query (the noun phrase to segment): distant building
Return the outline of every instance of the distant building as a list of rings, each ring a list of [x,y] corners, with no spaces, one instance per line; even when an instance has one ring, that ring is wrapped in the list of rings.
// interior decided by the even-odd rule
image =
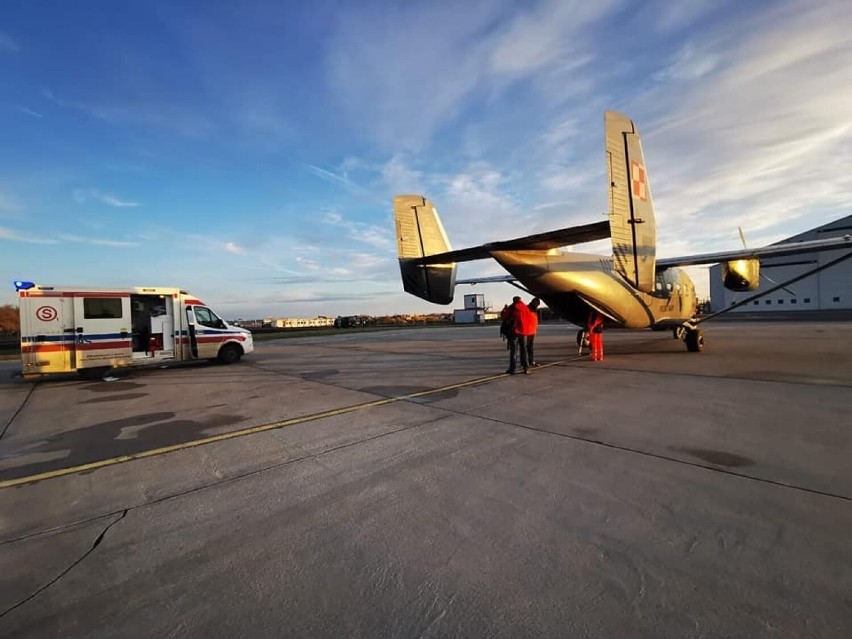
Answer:
[[[486,303],[483,294],[465,294],[463,298],[464,302],[464,309],[454,309],[453,320],[455,324],[481,323],[485,323]]]
[[[484,323],[499,320],[499,313],[491,309],[483,294],[465,294],[463,297],[464,309],[455,309],[453,315],[453,322],[457,324]]]
[[[731,313],[826,311],[852,309],[852,259],[844,262],[789,285],[786,290],[780,289],[766,296],[735,309]],[[749,292],[737,292],[726,289],[722,282],[722,264],[713,265],[710,270],[711,307],[714,312],[726,308],[739,301],[775,286],[843,255],[849,248],[808,254],[763,259],[760,268],[761,278],[759,288]],[[852,214],[830,223],[799,234],[777,243],[782,244],[844,236],[852,233]]]
[[[321,327],[327,327],[334,326],[335,319],[323,316],[319,316],[314,318],[272,318],[271,325],[277,328],[298,328]]]

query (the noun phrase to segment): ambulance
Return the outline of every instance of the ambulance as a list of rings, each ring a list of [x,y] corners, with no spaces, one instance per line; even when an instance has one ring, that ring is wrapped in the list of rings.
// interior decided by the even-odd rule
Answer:
[[[86,376],[100,375],[113,368],[202,360],[214,360],[227,364],[235,363],[254,349],[252,335],[248,330],[227,323],[195,296],[178,288],[151,287],[117,288],[89,288],[41,286],[30,282],[15,281],[19,296],[22,372],[25,378],[60,373],[77,372]]]

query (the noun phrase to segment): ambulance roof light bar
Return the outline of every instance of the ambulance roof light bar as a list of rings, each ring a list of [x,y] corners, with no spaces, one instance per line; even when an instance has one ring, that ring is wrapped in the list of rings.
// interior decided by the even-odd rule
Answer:
[[[35,287],[35,283],[27,281],[14,281],[13,284],[15,286],[16,292],[23,290],[28,290]]]

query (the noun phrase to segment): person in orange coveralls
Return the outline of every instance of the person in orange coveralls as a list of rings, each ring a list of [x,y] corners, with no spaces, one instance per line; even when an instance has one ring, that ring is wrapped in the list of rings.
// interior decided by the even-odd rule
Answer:
[[[535,360],[534,353],[534,343],[537,331],[539,320],[538,310],[541,300],[536,297],[528,305],[528,309],[530,310],[531,328],[531,333],[527,337],[527,360],[530,367],[537,367],[538,365]]]

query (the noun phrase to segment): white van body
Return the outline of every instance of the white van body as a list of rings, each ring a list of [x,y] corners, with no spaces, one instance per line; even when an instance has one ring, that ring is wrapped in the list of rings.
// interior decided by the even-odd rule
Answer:
[[[68,372],[208,359],[235,364],[243,355],[253,351],[253,338],[248,330],[228,324],[196,297],[178,288],[152,287],[110,288],[71,288],[34,285],[25,290],[19,290],[22,370],[25,377]]]

